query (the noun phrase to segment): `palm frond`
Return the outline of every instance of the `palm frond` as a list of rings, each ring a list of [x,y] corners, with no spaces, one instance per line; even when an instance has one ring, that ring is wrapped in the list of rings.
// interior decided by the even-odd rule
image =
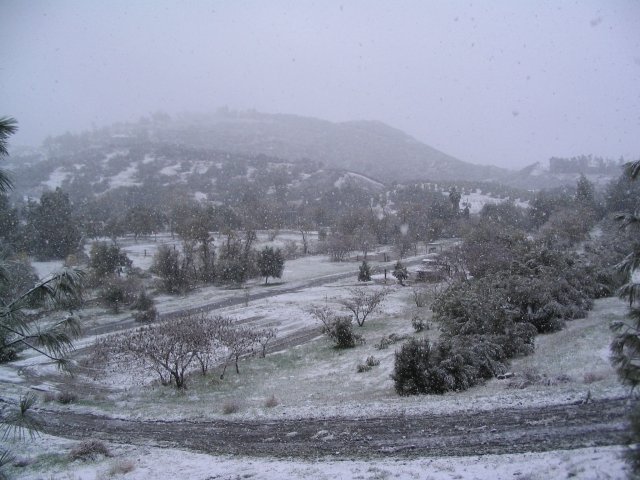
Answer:
[[[16,299],[8,305],[11,309],[18,310],[24,308],[32,301],[40,301],[49,302],[51,307],[56,307],[66,300],[78,299],[81,294],[81,284],[85,274],[83,270],[75,268],[64,268],[46,279],[39,282],[32,288]]]
[[[629,305],[632,306],[640,297],[640,284],[636,283],[630,282],[621,287],[618,293],[620,298],[629,300]]]
[[[636,247],[633,251],[626,256],[622,261],[615,266],[616,269],[628,277],[632,274],[634,270],[640,268],[640,250]]]
[[[18,403],[3,420],[0,424],[0,430],[2,433],[2,439],[6,440],[10,439],[14,440],[25,440],[27,435],[32,439],[36,437],[41,426],[37,420],[29,412],[37,402],[37,397],[33,392],[29,392],[21,397]]]
[[[0,169],[0,193],[4,193],[9,191],[13,186],[13,184],[11,180],[9,172],[3,169]]]
[[[640,173],[640,160],[636,160],[636,161],[625,163],[624,168],[625,174],[634,180],[637,178]]]
[[[14,118],[10,117],[0,117],[0,156],[4,156],[8,155],[7,142],[8,138],[16,132],[18,128],[17,122]]]
[[[635,213],[621,212],[623,213],[618,213],[614,214],[614,220],[620,222],[620,229],[624,229],[630,226],[637,226],[640,222],[640,217]]]

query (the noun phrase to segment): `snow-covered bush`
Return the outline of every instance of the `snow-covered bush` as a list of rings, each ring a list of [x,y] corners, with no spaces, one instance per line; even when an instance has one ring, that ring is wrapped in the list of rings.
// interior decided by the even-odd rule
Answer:
[[[341,349],[354,347],[358,344],[364,344],[365,342],[363,337],[353,331],[352,316],[337,316],[334,311],[327,307],[319,307],[315,306],[310,309],[310,313],[318,320],[322,323],[322,332],[330,338],[334,343],[335,348]]]

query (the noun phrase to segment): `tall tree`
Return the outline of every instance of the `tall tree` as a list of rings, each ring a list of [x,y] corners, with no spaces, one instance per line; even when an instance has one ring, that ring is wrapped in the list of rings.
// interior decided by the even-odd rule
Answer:
[[[52,192],[45,192],[41,197],[39,204],[34,204],[28,213],[28,226],[34,234],[32,250],[39,258],[64,258],[78,249],[81,236],[72,212],[72,206],[68,194],[59,188]]]
[[[281,278],[285,262],[284,257],[280,249],[274,249],[271,247],[265,247],[260,253],[257,261],[261,276],[265,277],[265,284],[268,284],[268,277]]]

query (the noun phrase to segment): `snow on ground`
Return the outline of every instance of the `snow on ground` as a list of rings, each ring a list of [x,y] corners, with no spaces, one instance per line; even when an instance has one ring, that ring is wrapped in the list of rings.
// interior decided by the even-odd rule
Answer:
[[[49,189],[54,190],[62,185],[62,184],[72,173],[65,171],[65,167],[58,167],[51,173],[47,181],[41,183],[49,188]]]
[[[350,350],[335,350],[322,335],[308,343],[260,358],[244,359],[240,365],[240,376],[230,369],[222,381],[215,371],[206,377],[192,375],[185,393],[130,377],[129,372],[111,372],[96,383],[118,386],[128,385],[124,391],[83,396],[76,405],[63,407],[51,402],[46,408],[70,408],[77,411],[102,413],[115,417],[180,419],[224,419],[315,418],[334,416],[357,417],[406,414],[437,413],[517,407],[529,407],[580,401],[589,393],[593,399],[620,397],[628,393],[618,382],[608,358],[611,322],[625,317],[627,304],[615,298],[597,300],[587,318],[568,322],[563,332],[537,336],[535,354],[512,361],[511,369],[519,379],[525,374],[536,374],[543,380],[525,388],[509,387],[510,380],[493,380],[464,392],[403,398],[396,396],[390,376],[396,344],[382,350],[375,347],[388,334],[413,335],[410,320],[416,312],[432,323],[426,334],[433,341],[439,334],[427,308],[418,309],[412,302],[412,289],[389,283],[390,292],[382,311],[373,314],[357,332],[363,335],[367,343]],[[47,441],[19,451],[32,460],[31,466],[14,470],[23,478],[106,478],[126,464],[135,468],[126,478],[212,478],[252,478],[480,478],[544,479],[549,478],[622,478],[625,470],[617,447],[516,455],[408,460],[391,459],[302,461],[220,457],[149,447],[111,446],[115,457],[93,462],[68,462],[66,454],[73,442],[54,440],[49,454]],[[323,285],[222,309],[216,312],[259,327],[277,326],[282,336],[319,324],[307,311],[310,305],[327,305],[337,310],[350,288],[358,285],[353,277]],[[284,289],[317,275],[355,271],[356,263],[328,263],[321,257],[304,257],[287,263],[291,267],[287,284],[264,287],[257,282],[250,289]],[[39,373],[53,374],[52,366],[41,367],[37,355],[28,355],[20,362],[0,368],[4,395],[15,399],[22,392],[23,371],[36,367]],[[245,295],[243,290],[227,290],[213,287],[186,297],[159,298],[162,309],[180,308],[227,295]],[[365,373],[356,373],[357,366],[371,354],[380,360],[380,365]],[[219,407],[229,401],[240,406],[239,412],[224,416]],[[274,408],[265,408],[265,400],[274,394],[280,403]],[[77,347],[88,345],[93,339],[83,339]],[[104,321],[117,321],[120,317],[106,316]],[[45,390],[49,387],[45,381],[38,387]],[[144,242],[131,251],[143,248]]]
[[[181,167],[180,163],[177,163],[177,164],[169,166],[164,167],[158,172],[162,175],[170,176],[174,176],[178,175],[179,172]]]
[[[43,262],[35,261],[31,262],[32,267],[35,269],[36,273],[40,279],[44,279],[53,273],[59,270],[63,267],[64,263],[62,260],[55,260],[53,261],[41,261]]]
[[[463,194],[461,197],[460,205],[463,206],[468,203],[471,214],[476,214],[480,212],[485,204],[499,204],[509,200],[507,199],[502,199],[487,195],[478,190],[470,193],[471,194]],[[528,208],[530,203],[517,200],[514,203],[515,205],[524,208]],[[443,194],[448,195],[448,192],[443,192]]]
[[[264,480],[299,479],[319,480],[348,479],[377,480],[386,479],[473,480],[485,479],[500,480],[539,480],[573,478],[584,480],[622,479],[626,477],[626,466],[621,459],[623,451],[622,447],[605,447],[535,453],[411,459],[393,458],[381,458],[337,460],[330,457],[314,460],[260,458],[237,456],[215,456],[183,450],[121,444],[106,444],[111,456],[85,460],[70,460],[69,453],[79,442],[44,435],[26,443],[15,446],[20,449],[17,457],[23,467],[11,466],[9,472],[12,476],[27,479],[72,480],[88,480],[114,478],[141,480],[165,478],[211,479],[230,480],[245,478],[254,478]]]
[[[366,344],[349,350],[335,350],[323,335],[302,345],[261,358],[243,359],[240,365],[240,376],[230,369],[223,380],[218,379],[217,369],[207,376],[191,375],[187,392],[180,392],[148,382],[155,380],[151,375],[133,375],[127,370],[108,373],[97,380],[98,384],[126,389],[108,397],[88,395],[72,407],[78,411],[104,413],[116,417],[182,419],[232,418],[236,419],[351,417],[494,410],[498,408],[533,407],[582,401],[589,393],[593,399],[622,397],[629,393],[619,383],[606,355],[611,337],[609,326],[612,321],[623,318],[626,312],[626,304],[615,298],[598,300],[588,318],[569,322],[566,329],[558,333],[537,336],[535,354],[514,360],[511,366],[517,380],[535,374],[540,380],[525,388],[519,388],[508,380],[494,379],[463,392],[409,397],[400,397],[395,393],[390,375],[393,369],[394,353],[399,343],[384,349],[376,348],[382,338],[390,334],[413,335],[410,319],[416,311],[432,323],[428,308],[418,309],[411,305],[412,289],[390,285],[391,290],[383,311],[368,318],[364,327],[355,330],[366,339]],[[340,300],[356,282],[344,280],[332,284],[250,302],[248,306],[241,305],[215,311],[258,328],[277,327],[281,337],[320,324],[307,312],[310,305],[326,305],[341,312]],[[370,356],[380,359],[380,365],[367,372],[357,373],[357,366]],[[241,410],[231,415],[224,415],[219,406],[227,402],[238,403]],[[275,394],[280,403],[276,408],[265,408],[265,400]],[[438,338],[437,325],[433,324],[426,334],[432,341]]]
[[[137,163],[134,163],[122,171],[112,177],[109,182],[111,188],[123,187],[138,186],[142,185],[142,183],[135,180],[138,170]]]

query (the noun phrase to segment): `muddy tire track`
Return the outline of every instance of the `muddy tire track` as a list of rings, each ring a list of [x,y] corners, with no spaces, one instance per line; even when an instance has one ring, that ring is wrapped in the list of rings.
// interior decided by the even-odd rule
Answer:
[[[144,421],[115,419],[103,416],[70,412],[40,410],[35,413],[46,433],[76,439],[100,439],[111,442],[179,448],[214,454],[238,454],[262,457],[317,458],[331,456],[338,458],[403,457],[430,457],[537,452],[623,444],[627,403],[625,399],[610,399],[581,404],[552,405],[541,407],[499,409],[490,411],[436,415],[419,415],[357,418],[335,417],[320,419],[291,419],[239,421]]]

